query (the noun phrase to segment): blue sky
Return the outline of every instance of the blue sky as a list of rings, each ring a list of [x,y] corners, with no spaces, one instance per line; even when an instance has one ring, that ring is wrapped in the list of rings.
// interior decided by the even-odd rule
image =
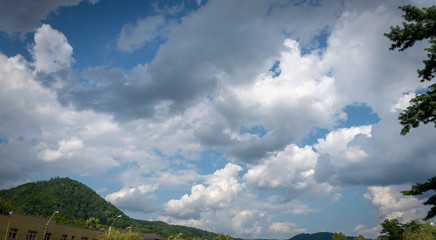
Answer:
[[[432,1],[130,1],[101,0],[51,1],[24,1],[2,0],[0,6],[0,188],[10,188],[29,181],[46,180],[54,176],[69,177],[84,183],[132,217],[190,226],[243,238],[269,238],[286,239],[300,233],[326,231],[373,237],[380,232],[380,222],[387,218],[399,218],[402,222],[424,217],[427,209],[419,198],[402,196],[400,191],[434,176],[435,136],[434,127],[425,125],[413,130],[406,136],[400,136],[399,112],[407,107],[409,100],[427,86],[418,81],[416,70],[421,67],[426,42],[400,53],[388,50],[391,43],[382,34],[402,21],[399,5],[412,4],[421,7],[430,6]]]

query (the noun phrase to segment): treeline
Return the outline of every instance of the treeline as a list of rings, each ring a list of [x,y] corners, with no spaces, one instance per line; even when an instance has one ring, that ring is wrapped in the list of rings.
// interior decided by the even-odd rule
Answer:
[[[398,219],[385,219],[381,224],[382,230],[376,240],[436,240],[436,227],[433,222],[426,221],[426,222],[416,219],[404,224],[400,223]],[[332,236],[332,240],[346,240],[346,236],[340,232],[336,233]],[[362,235],[358,235],[360,236],[354,238],[354,240],[366,240]]]

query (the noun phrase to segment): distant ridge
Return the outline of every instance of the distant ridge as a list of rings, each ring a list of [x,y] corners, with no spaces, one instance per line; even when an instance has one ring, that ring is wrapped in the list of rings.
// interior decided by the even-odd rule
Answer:
[[[307,233],[303,233],[295,236],[289,239],[290,240],[332,240],[332,235],[333,237],[334,233],[326,232],[320,232],[311,234]],[[352,240],[355,238],[351,236],[347,236],[346,239],[348,240]]]

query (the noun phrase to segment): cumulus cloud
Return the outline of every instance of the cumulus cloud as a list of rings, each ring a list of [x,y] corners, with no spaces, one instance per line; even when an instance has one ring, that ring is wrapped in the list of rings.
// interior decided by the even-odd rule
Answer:
[[[416,97],[416,95],[414,92],[410,92],[406,94],[405,94],[400,98],[398,100],[396,104],[391,107],[391,112],[396,112],[399,110],[405,110],[409,105],[410,107],[410,101],[411,99]]]
[[[262,137],[255,135],[246,134],[235,140],[229,147],[228,154],[237,162],[255,163],[264,158],[270,153],[283,150],[289,144],[300,140],[316,126],[323,128],[331,128],[340,117],[342,101],[340,96],[336,94],[334,78],[327,76],[324,72],[315,70],[320,59],[316,53],[302,56],[299,45],[295,40],[287,39],[284,43],[284,48],[280,58],[281,74],[276,77],[271,74],[261,73],[251,85],[238,86],[230,88],[219,96],[216,104],[219,112],[232,126],[235,132],[245,126],[249,128],[256,124],[264,127],[268,132]]]
[[[334,188],[325,183],[318,183],[313,177],[318,159],[318,155],[309,145],[302,148],[292,144],[288,146],[282,151],[278,152],[258,165],[249,168],[244,177],[248,184],[261,189],[274,189],[279,190],[286,194],[286,199],[290,200],[303,194],[312,195],[317,195],[328,192],[333,190]]]
[[[304,233],[308,231],[307,230],[303,228],[299,228],[297,224],[289,222],[274,222],[269,226],[268,231],[271,232],[281,234],[285,234],[282,236],[288,236],[294,234]]]
[[[70,79],[71,67],[74,60],[72,59],[73,49],[69,44],[65,36],[60,32],[54,29],[52,29],[50,25],[44,24],[36,30],[34,37],[34,43],[30,51],[34,60],[32,63],[34,70],[35,80],[40,81],[43,86],[59,89],[63,87],[64,83]]]
[[[259,219],[263,217],[265,215],[261,213],[260,213],[256,210],[246,210],[238,213],[232,220],[232,224],[233,228],[236,232],[237,235],[242,236],[250,235],[251,236],[255,236],[259,235],[262,231],[262,227],[259,224]]]
[[[0,2],[0,29],[10,34],[20,32],[28,32],[33,31],[40,26],[40,21],[46,18],[47,15],[55,11],[60,7],[67,6],[75,6],[79,4],[82,0],[44,0],[40,1],[26,0],[21,1],[9,0],[5,0]],[[98,1],[91,0],[92,3],[96,3]]]
[[[425,216],[429,208],[430,207],[422,205],[423,201],[416,198],[412,196],[403,196],[401,191],[410,189],[410,185],[393,185],[391,186],[374,186],[368,187],[368,192],[363,196],[367,199],[370,200],[377,209],[380,218],[384,220],[385,218],[390,219],[398,218],[400,222],[405,223],[417,218],[420,216]]]
[[[237,176],[238,172],[242,170],[240,166],[229,163],[224,169],[218,170],[206,180],[207,187],[201,184],[192,187],[190,195],[185,194],[180,200],[170,200],[165,207],[165,213],[171,216],[175,216],[179,218],[189,218],[198,219],[203,211],[206,211],[212,209],[218,209],[230,206],[233,201],[241,191],[245,188],[245,184],[239,182]]]
[[[425,180],[426,176],[432,176],[435,169],[432,166],[430,156],[434,154],[434,149],[427,144],[433,141],[434,137],[431,133],[431,126],[423,126],[407,136],[400,136],[400,127],[398,123],[396,114],[392,114],[390,117],[386,117],[376,124],[372,126],[370,134],[361,133],[354,135],[353,139],[339,144],[339,138],[334,148],[326,148],[330,137],[343,130],[339,130],[328,134],[325,143],[321,138],[316,146],[320,155],[314,175],[315,179],[320,182],[326,181],[333,185],[339,186],[361,184],[366,184],[370,185],[377,184],[389,185],[397,183],[405,183],[415,181],[418,179]],[[342,135],[340,139],[345,140],[345,135]],[[415,163],[416,159],[419,159],[419,164]],[[351,132],[348,128],[345,132]]]
[[[31,65],[22,56],[8,57],[0,55],[1,65],[0,69],[1,95],[0,113],[3,117],[0,125],[1,147],[0,153],[3,160],[0,168],[2,181],[2,187],[6,187],[13,182],[23,182],[34,174],[52,172],[60,174],[67,171],[82,175],[104,171],[117,164],[110,156],[110,150],[103,154],[104,149],[99,149],[95,146],[87,146],[88,138],[82,138],[83,126],[108,121],[106,117],[96,115],[90,112],[77,113],[70,108],[62,108],[56,100],[56,93],[49,89],[41,86],[35,79]],[[102,165],[96,169],[94,165]]]
[[[34,36],[34,40],[35,42],[31,52],[34,59],[34,65],[36,71],[42,71],[48,73],[52,73],[66,68],[70,68],[73,61],[72,57],[73,49],[69,44],[65,36],[60,32],[56,30],[51,28],[51,26],[47,24],[43,24],[40,28],[38,28]]]
[[[77,151],[81,150],[84,146],[83,141],[79,139],[75,138],[73,138],[69,140],[61,140],[58,144],[58,148],[57,150],[45,149],[40,150],[40,152],[38,156],[42,159],[46,161],[54,161],[59,158],[62,157],[71,158],[74,154]],[[40,145],[46,145],[45,142],[41,142]],[[37,148],[43,148],[45,147],[41,146]]]
[[[189,170],[171,170],[163,172],[159,172],[158,175],[157,180],[161,185],[170,186],[179,186],[188,185],[191,183],[203,178],[203,177],[199,175],[196,171],[188,169]]]
[[[105,198],[108,201],[120,208],[130,211],[150,212],[152,208],[149,206],[158,198],[153,192],[158,189],[158,184],[148,185],[144,185],[140,185],[133,187],[123,187],[120,191],[108,194]]]
[[[362,224],[358,224],[360,225],[356,225],[353,229],[353,233],[354,232],[359,235],[368,236],[377,236],[381,231],[382,230],[380,225],[374,227],[368,228],[364,225]]]
[[[30,48],[33,59],[29,62],[20,56],[10,57],[0,54],[0,114],[2,118],[0,125],[0,187],[8,187],[27,180],[39,173],[70,173],[82,175],[95,175],[111,169],[118,173],[113,178],[121,181],[124,187],[119,191],[106,195],[107,199],[125,210],[148,212],[156,197],[157,187],[194,185],[186,195],[168,201],[163,207],[159,220],[233,234],[243,237],[263,236],[267,233],[290,234],[306,231],[292,223],[272,221],[276,216],[306,214],[322,211],[298,200],[302,196],[310,198],[320,194],[332,194],[330,202],[345,201],[337,190],[343,186],[372,184],[365,197],[373,203],[381,217],[400,217],[405,221],[421,213],[419,200],[405,200],[397,194],[401,189],[389,185],[421,180],[434,174],[435,138],[432,126],[423,126],[404,137],[399,136],[397,113],[420,86],[414,74],[424,54],[418,51],[407,51],[401,56],[387,51],[390,43],[382,36],[389,26],[402,20],[391,3],[368,3],[349,6],[340,1],[312,6],[306,1],[291,6],[284,3],[228,1],[197,2],[202,6],[171,27],[162,15],[139,19],[136,23],[122,27],[117,46],[124,51],[134,51],[163,36],[168,38],[150,63],[141,63],[130,69],[97,66],[77,71],[78,76],[73,76],[73,48],[62,33],[45,24],[36,30],[35,43]],[[374,125],[343,128],[338,124],[344,119],[343,107],[361,103],[371,107],[382,120]],[[213,174],[203,176],[198,173],[198,166],[209,162],[200,159],[203,151],[210,149],[218,151],[231,162]],[[40,19],[61,4],[53,1],[23,27],[6,25],[0,20],[0,27],[8,32],[34,30]],[[330,132],[311,146],[296,145],[314,129],[325,129]],[[374,232],[373,228],[357,224],[354,231],[359,233]],[[309,11],[317,11],[314,21],[303,21]],[[319,45],[321,37],[327,38],[327,45],[315,50]],[[259,191],[273,195],[258,196]],[[278,71],[269,71],[275,63]],[[9,14],[1,15],[0,19],[7,19]],[[143,182],[157,182],[147,186]],[[172,34],[166,36],[169,26]]]

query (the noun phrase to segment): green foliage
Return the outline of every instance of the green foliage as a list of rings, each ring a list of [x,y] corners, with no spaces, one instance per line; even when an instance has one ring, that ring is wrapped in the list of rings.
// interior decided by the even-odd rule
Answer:
[[[434,6],[427,8],[420,9],[414,6],[406,5],[399,8],[404,12],[403,17],[406,22],[403,22],[403,26],[391,27],[391,33],[385,33],[385,36],[393,42],[391,45],[390,50],[394,50],[398,48],[401,51],[413,46],[416,41],[420,41],[428,38],[432,47],[424,49],[428,52],[428,59],[423,61],[425,66],[424,68],[418,71],[421,81],[429,81],[435,76],[436,70],[436,29],[436,7]]]
[[[20,207],[27,213],[40,216],[50,217],[54,211],[58,210],[60,212],[54,216],[56,217],[59,215],[65,217],[68,223],[72,223],[76,225],[86,227],[85,219],[96,217],[100,218],[100,223],[108,225],[115,217],[121,214],[123,217],[117,221],[117,226],[123,227],[129,225],[134,222],[114,206],[108,202],[84,184],[67,178],[53,178],[48,181],[40,181],[21,185],[15,188],[0,191],[0,196]]]
[[[99,237],[99,240],[140,240],[140,238],[138,234],[134,232],[132,233],[131,233],[124,231],[115,229],[111,231],[110,236],[109,233],[106,233]]]
[[[109,225],[114,221],[116,216],[123,215],[114,223],[114,228],[119,228],[123,229],[131,225],[136,232],[145,233],[155,233],[165,238],[181,232],[194,239],[198,238],[205,239],[214,239],[218,234],[190,227],[170,225],[160,221],[148,221],[132,219],[127,216],[114,206],[108,202],[87,186],[74,180],[67,178],[51,178],[51,180],[24,184],[17,187],[6,190],[0,190],[0,195],[4,200],[0,199],[0,208],[5,214],[11,211],[23,212],[35,215],[49,217],[58,210],[60,214],[55,214],[53,218],[60,223],[69,224],[83,227],[94,228],[102,230],[107,230]],[[12,202],[15,207],[12,207]]]
[[[417,239],[424,240],[436,240],[436,227],[433,223],[429,222],[424,223],[419,220],[413,220],[405,224],[401,224],[396,218],[391,220],[385,219],[382,224],[382,228],[381,235],[377,238],[380,240],[413,240]]]
[[[182,233],[190,237],[196,237],[204,239],[214,239],[218,234],[190,227],[175,225],[170,225],[166,223],[159,221],[155,221],[135,220],[134,229],[137,231],[147,233],[145,232],[152,233],[156,233],[164,238],[168,238],[169,236],[179,234],[177,233]]]
[[[436,175],[435,177],[428,179],[428,181],[424,183],[417,183],[409,190],[401,192],[405,195],[419,195],[423,194],[423,193],[431,190],[436,191]],[[425,218],[425,220],[428,220],[436,216],[436,194],[433,194],[424,204],[426,205],[430,205],[434,206],[430,209]]]
[[[390,220],[389,219],[385,219],[381,224],[382,228],[381,234],[379,235],[378,239],[383,240],[397,240],[402,239],[403,231],[404,233],[404,228],[403,224],[399,223],[398,219],[394,219]]]
[[[384,35],[392,41],[390,49],[391,50],[399,49],[399,51],[403,51],[414,45],[416,41],[428,40],[430,47],[424,49],[427,53],[427,59],[423,60],[424,68],[417,70],[419,78],[421,78],[421,82],[430,81],[435,77],[436,73],[436,7],[424,8],[420,9],[414,6],[408,5],[399,8],[404,12],[403,17],[406,22],[403,22],[403,26],[391,27],[391,32]],[[429,87],[430,91],[411,100],[413,104],[401,113],[399,117],[400,123],[404,126],[400,133],[405,136],[410,130],[412,126],[414,128],[418,127],[420,122],[426,124],[430,122],[434,122],[436,128],[436,85],[434,84]]]
[[[219,235],[215,237],[214,240],[233,240],[233,239],[230,235],[224,234],[217,234]]]
[[[100,222],[99,218],[92,217],[90,218],[89,219],[85,221],[86,226],[85,227],[93,229],[102,230],[106,230],[106,228],[102,225],[98,223]]]
[[[167,240],[193,240],[193,238],[187,236],[186,234],[182,233],[177,233],[179,234],[174,234],[168,237]]]
[[[354,240],[365,240],[365,239],[362,235],[358,235],[360,236],[354,238]]]
[[[5,201],[0,197],[0,213],[7,214],[8,214],[12,211],[19,212],[23,213],[23,210],[21,208],[13,206],[11,202]]]
[[[436,228],[432,223],[428,223],[422,224],[424,223],[417,222],[417,227],[412,229],[413,228],[406,229],[404,233],[403,234],[403,240],[413,240],[417,239],[424,240],[436,240]]]
[[[334,233],[332,237],[332,240],[346,240],[346,237],[343,233],[339,232],[340,233]]]
[[[412,105],[402,112],[401,112],[399,117],[400,123],[404,126],[401,131],[401,135],[406,135],[410,131],[411,127],[415,128],[418,127],[421,122],[425,124],[430,122],[434,122],[436,128],[436,84],[432,84],[434,85],[429,86],[429,91],[425,94],[419,95],[411,100]]]

